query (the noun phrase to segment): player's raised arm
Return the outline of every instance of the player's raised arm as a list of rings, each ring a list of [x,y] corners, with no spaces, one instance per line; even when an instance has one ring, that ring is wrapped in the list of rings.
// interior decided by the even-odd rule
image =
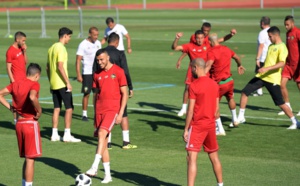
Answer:
[[[221,38],[218,39],[218,42],[221,43],[226,41],[230,39],[237,33],[236,29],[232,28],[234,29],[231,29],[230,33]]]
[[[180,39],[183,35],[183,33],[181,32],[177,32],[179,33],[176,33],[175,39],[172,44],[172,47],[171,45],[172,50],[178,51],[182,51],[183,49],[184,48],[180,45],[178,45],[179,38]]]

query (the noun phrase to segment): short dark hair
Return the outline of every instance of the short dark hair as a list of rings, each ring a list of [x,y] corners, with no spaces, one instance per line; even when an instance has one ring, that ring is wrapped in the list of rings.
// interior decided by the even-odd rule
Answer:
[[[108,25],[110,23],[114,23],[114,19],[111,17],[107,17],[106,20],[106,24]]]
[[[108,56],[108,54],[105,48],[103,48],[98,50],[97,51],[95,57],[96,55],[96,57],[102,54],[102,53],[106,53]]]
[[[119,40],[120,36],[119,38],[119,35],[114,32],[112,32],[108,37],[108,43],[114,42],[118,40]]]
[[[204,22],[202,25],[202,27],[207,27],[211,28],[211,24],[208,22]]]
[[[24,32],[18,31],[17,31],[14,36],[15,40],[15,42],[17,38],[22,37],[26,37],[26,34]]]
[[[269,33],[275,34],[279,34],[280,36],[280,30],[277,26],[273,26],[271,27],[266,31]]]
[[[200,34],[204,35],[203,31],[201,30],[196,30],[194,36],[195,34],[195,36]]]
[[[264,25],[270,25],[271,21],[271,19],[269,17],[265,16],[263,16],[260,21],[262,23],[264,23]]]
[[[293,22],[294,22],[294,17],[290,15],[289,15],[287,16],[286,16],[284,21],[288,21],[289,20]]]
[[[27,68],[27,70],[26,75],[28,76],[32,76],[37,74],[38,72],[40,75],[41,71],[41,68],[39,64],[35,63],[30,63]]]
[[[98,28],[94,26],[93,26],[89,28],[89,33],[90,33],[94,30],[98,31]]]
[[[66,27],[63,27],[59,29],[58,34],[59,38],[61,38],[65,35],[69,35],[73,34],[73,31]]]

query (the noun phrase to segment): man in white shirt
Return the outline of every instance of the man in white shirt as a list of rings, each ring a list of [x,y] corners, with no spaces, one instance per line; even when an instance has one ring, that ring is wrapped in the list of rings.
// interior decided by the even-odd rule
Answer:
[[[92,26],[89,30],[89,35],[87,39],[85,39],[79,44],[78,49],[76,55],[76,65],[77,81],[81,83],[82,83],[82,88],[81,92],[83,93],[82,106],[82,120],[84,121],[88,121],[87,109],[88,105],[89,96],[92,89],[93,79],[93,72],[92,70],[96,51],[102,47],[101,43],[98,39],[99,32],[97,28]],[[82,72],[80,69],[82,63]]]
[[[263,16],[260,21],[260,26],[262,30],[259,33],[257,43],[257,47],[256,64],[255,73],[259,72],[258,71],[258,69],[262,68],[264,66],[264,62],[266,58],[269,45],[271,44],[267,31],[270,27],[270,18],[266,16]],[[252,94],[255,96],[262,96],[263,94],[262,88],[259,88],[256,94]]]

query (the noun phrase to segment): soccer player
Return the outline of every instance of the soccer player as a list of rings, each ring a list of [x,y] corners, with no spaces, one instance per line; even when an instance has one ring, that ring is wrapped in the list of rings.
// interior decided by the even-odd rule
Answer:
[[[171,47],[173,50],[177,51],[181,51],[188,54],[191,61],[196,58],[201,58],[205,60],[206,60],[207,54],[207,45],[204,45],[204,35],[203,31],[199,30],[197,30],[194,35],[196,42],[197,43],[191,42],[182,45],[178,45],[178,43],[179,39],[183,36],[183,32],[176,33],[176,36]],[[191,72],[191,68],[190,65],[187,71],[185,83],[186,84],[184,92],[182,109],[178,112],[178,116],[182,116],[186,113],[188,97],[188,90],[189,84],[193,81],[193,77]]]
[[[211,24],[207,22],[204,22],[202,25],[201,30],[202,30],[204,34],[204,38],[203,45],[207,47],[205,48],[208,49],[210,48],[210,45],[208,37],[211,30]],[[184,91],[183,98],[183,102],[181,110],[178,112],[178,116],[182,116],[186,113],[186,109],[187,105],[188,95],[187,91]],[[227,40],[228,40],[237,33],[235,29],[231,29],[230,33],[221,38],[218,39],[218,41],[219,43],[224,42]],[[183,59],[187,54],[188,53],[183,52],[181,56],[179,58],[176,64],[176,68],[179,69],[181,65],[181,62]],[[192,43],[196,43],[196,41],[194,35],[194,33],[190,38],[190,42]]]
[[[96,97],[95,120],[95,131],[94,136],[98,138],[98,144],[94,161],[90,169],[86,173],[87,175],[94,176],[97,174],[99,164],[102,158],[102,160],[104,167],[105,175],[104,179],[101,183],[108,183],[112,181],[110,170],[109,153],[107,146],[108,140],[108,135],[111,131],[115,123],[116,125],[121,123],[128,97],[127,88],[127,84],[125,74],[123,69],[109,61],[109,55],[105,49],[101,49],[96,52],[96,58],[99,65],[101,69],[94,73],[94,79],[93,86],[99,90]]]
[[[281,84],[281,90],[285,104],[289,106],[292,110],[289,99],[287,87],[286,86],[288,81],[292,79],[296,82],[298,88],[300,91],[300,62],[299,64],[300,58],[300,29],[295,26],[294,20],[293,16],[288,15],[290,16],[286,16],[284,21],[285,27],[287,31],[286,36],[286,43],[288,51],[288,55],[287,57],[286,64],[283,69],[282,73]],[[284,115],[284,111],[283,113],[282,111],[277,114],[280,115]],[[297,114],[298,117],[300,114],[300,110]]]
[[[76,138],[71,135],[71,126],[73,109],[72,88],[68,76],[67,64],[68,62],[68,54],[65,46],[70,40],[73,32],[69,28],[63,27],[58,30],[59,41],[55,43],[49,48],[48,53],[48,57],[47,64],[46,68],[48,77],[50,84],[50,88],[52,95],[54,106],[53,114],[52,119],[52,130],[51,141],[60,141],[60,137],[58,133],[59,116],[62,105],[63,100],[66,109],[64,118],[65,126],[64,135],[62,140],[65,142],[80,142],[81,140]]]
[[[14,38],[14,42],[8,49],[6,53],[6,67],[9,78],[11,83],[18,80],[27,78],[26,77],[26,68],[27,58],[26,51],[27,47],[26,42],[26,36],[24,32],[18,31],[17,33],[16,31]],[[16,124],[17,118],[16,114],[14,112],[14,124]]]
[[[222,172],[222,168],[221,163],[218,157],[218,145],[216,137],[215,126],[215,119],[216,113],[219,108],[219,87],[215,81],[209,78],[206,74],[205,70],[206,64],[204,60],[200,58],[196,58],[190,63],[192,70],[193,76],[198,79],[193,81],[190,85],[189,90],[189,100],[190,98],[184,131],[183,138],[186,143],[187,157],[187,163],[188,167],[187,172],[187,186],[194,186],[197,173],[197,159],[198,155],[203,145],[206,152],[207,152],[213,167],[214,172],[217,180],[218,186],[223,186]]]
[[[234,59],[237,64],[239,75],[243,74],[245,69],[241,64],[241,61],[238,55],[233,51],[227,47],[219,44],[217,34],[212,34],[209,36],[209,40],[212,47],[208,50],[206,67],[205,72],[209,72],[211,78],[218,83],[219,87],[219,101],[224,96],[226,97],[228,104],[230,110],[232,115],[232,121],[231,125],[237,126],[238,124],[236,113],[236,104],[234,98],[234,82],[231,76],[231,58]],[[226,135],[225,131],[223,127],[219,112],[217,112],[216,119],[217,128],[218,128],[217,135]]]
[[[79,44],[76,55],[76,65],[77,81],[81,83],[82,83],[82,87],[81,92],[83,93],[82,106],[82,120],[84,121],[88,121],[87,108],[88,106],[89,96],[92,89],[93,77],[93,65],[96,51],[101,48],[101,44],[99,40],[98,39],[99,32],[97,27],[90,27],[89,30],[89,35],[87,39],[85,39]],[[82,62],[82,73],[80,69],[80,68]]]
[[[37,120],[39,119],[42,113],[42,109],[40,105],[38,100],[38,96],[40,88],[38,81],[40,77],[41,72],[41,68],[38,64],[30,63],[27,69],[27,78],[16,80],[1,90],[0,91],[0,103],[13,112],[17,112],[18,118],[16,125],[16,134],[18,143],[19,151],[19,157],[25,158],[23,166],[22,175],[22,186],[32,186],[34,175],[34,163],[36,158],[42,155],[40,132],[39,124]],[[9,94],[11,94],[14,101],[12,107],[4,97]]]
[[[269,17],[265,16],[263,16],[260,21],[260,26],[262,30],[259,33],[257,41],[257,47],[256,62],[255,73],[258,73],[258,69],[264,66],[264,62],[266,58],[269,45],[271,44],[267,31],[270,27],[270,23],[271,21]],[[262,96],[263,94],[262,88],[257,89],[257,93],[253,94],[253,96]]]
[[[275,105],[279,106],[290,119],[293,124],[287,129],[297,129],[298,120],[294,116],[290,108],[284,102],[280,88],[281,78],[281,73],[283,66],[284,68],[286,58],[288,54],[288,51],[285,44],[282,41],[280,37],[280,32],[279,27],[273,26],[268,29],[268,35],[272,44],[269,46],[264,66],[258,70],[258,72],[254,78],[246,85],[242,91],[240,101],[240,109],[239,113],[238,118],[239,123],[243,123],[246,121],[244,116],[245,112],[246,105],[248,100],[248,96],[253,92],[259,88],[265,86],[272,97],[273,101],[274,101]]]
[[[119,43],[119,35],[115,33],[111,33],[108,37],[108,45],[105,49],[110,57],[109,59],[111,63],[115,64],[122,68],[124,70],[129,90],[129,97],[133,97],[133,88],[131,79],[128,67],[126,60],[125,54],[117,49],[117,47]],[[122,148],[125,149],[133,149],[137,148],[137,146],[130,143],[129,132],[129,122],[127,112],[127,105],[126,105],[123,116],[121,124],[123,139],[123,144]],[[100,69],[100,65],[95,60],[94,67],[94,71],[96,71]],[[111,132],[109,135],[108,144],[108,148],[111,149]]]

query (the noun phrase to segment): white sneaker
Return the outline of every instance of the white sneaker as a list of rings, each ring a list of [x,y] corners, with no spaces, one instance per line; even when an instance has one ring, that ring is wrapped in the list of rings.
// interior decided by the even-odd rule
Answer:
[[[181,117],[182,116],[186,114],[186,109],[181,109],[178,113],[177,115]]]
[[[55,142],[56,141],[61,141],[61,137],[58,135],[52,135],[51,137],[51,141]]]
[[[105,184],[111,182],[112,182],[112,177],[111,176],[107,176],[105,175],[104,179],[100,182]]]
[[[246,119],[244,118],[238,118],[237,122],[240,124],[247,122],[246,121]]]
[[[296,116],[300,116],[300,110],[296,115]]]
[[[77,142],[81,142],[81,139],[78,139],[73,136],[66,136],[68,137],[64,136],[63,139],[64,142],[71,142],[76,143]]]
[[[297,124],[293,124],[291,125],[286,129],[290,130],[293,130],[297,129]]]
[[[280,115],[285,115],[284,111],[281,111],[277,114]]]
[[[216,135],[219,136],[226,136],[226,135],[225,131],[222,132],[216,131]]]
[[[254,93],[253,96],[255,97],[259,96],[263,96],[263,94]]]
[[[92,176],[93,177],[97,175],[97,170],[98,168],[91,167],[88,171],[87,170],[85,174],[89,176]]]
[[[232,121],[229,125],[230,128],[238,127],[239,123],[238,121],[234,121],[233,123]]]

